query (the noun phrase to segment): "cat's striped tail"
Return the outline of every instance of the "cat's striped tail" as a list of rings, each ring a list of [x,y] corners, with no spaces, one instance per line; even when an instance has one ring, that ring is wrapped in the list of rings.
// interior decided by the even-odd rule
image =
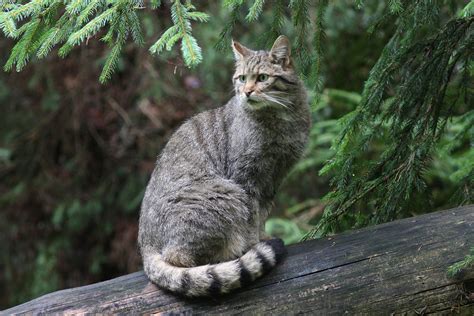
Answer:
[[[270,270],[279,262],[286,252],[284,245],[281,239],[273,239],[260,242],[255,245],[241,257],[231,261],[220,263],[186,268],[173,266],[163,260],[159,254],[152,255],[148,255],[143,258],[145,272],[149,279],[163,289],[189,297],[210,296],[227,293],[233,290],[241,287],[255,280]]]

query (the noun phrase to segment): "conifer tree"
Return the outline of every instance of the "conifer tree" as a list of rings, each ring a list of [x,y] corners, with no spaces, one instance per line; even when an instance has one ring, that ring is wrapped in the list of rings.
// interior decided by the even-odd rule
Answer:
[[[397,27],[367,79],[358,107],[339,121],[343,128],[333,145],[335,155],[321,170],[321,174],[332,174],[333,191],[326,196],[328,206],[318,226],[305,237],[310,238],[338,229],[338,220],[347,215],[357,207],[369,209],[371,213],[362,225],[385,222],[408,214],[418,207],[417,200],[421,198],[428,209],[431,192],[426,192],[425,173],[431,168],[430,164],[434,156],[445,155],[458,151],[456,171],[450,178],[459,184],[459,190],[453,198],[453,205],[472,203],[474,199],[474,118],[472,83],[474,42],[473,23],[473,0],[445,24],[441,24],[442,1],[390,1],[387,14],[396,18]],[[384,147],[377,156],[366,160],[367,152],[380,145]],[[454,125],[457,132],[452,132]]]
[[[131,38],[137,45],[143,45],[143,37],[138,12],[145,8],[145,1],[150,9],[156,9],[161,6],[161,1],[121,0],[36,0],[22,4],[21,1],[7,0],[1,3],[0,12],[0,28],[6,36],[17,41],[4,68],[7,72],[13,68],[20,72],[32,57],[43,58],[56,46],[60,46],[57,54],[62,57],[67,56],[73,48],[100,34],[105,34],[99,39],[111,46],[99,80],[104,83],[110,78],[116,67],[121,52],[127,40]],[[191,25],[192,21],[205,22],[210,18],[206,13],[197,11],[190,1],[183,3],[179,0],[173,0],[170,11],[173,23],[150,48],[151,53],[158,54],[165,48],[169,51],[177,42],[181,41],[181,49],[186,65],[191,66],[197,65],[202,59],[201,50],[191,32]]]

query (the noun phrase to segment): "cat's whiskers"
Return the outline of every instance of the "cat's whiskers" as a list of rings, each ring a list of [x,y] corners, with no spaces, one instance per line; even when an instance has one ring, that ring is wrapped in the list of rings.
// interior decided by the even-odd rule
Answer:
[[[268,93],[263,93],[264,97],[269,101],[280,105],[291,112],[294,112],[293,106],[294,108],[294,103],[286,97],[277,96],[272,94],[271,92],[266,92]]]
[[[280,100],[270,96],[263,94],[262,94],[266,100],[272,102],[270,103],[274,103],[282,106],[287,109],[289,109],[288,105],[283,102],[284,101],[280,99]]]
[[[282,106],[286,109],[287,109],[289,113],[292,117],[296,119],[305,120],[305,119],[301,114],[296,111],[294,102],[293,102],[288,98],[291,94],[285,92],[279,91],[269,91],[266,93],[262,93],[265,99],[271,103],[278,104]],[[274,94],[278,94],[283,95],[288,97],[278,96]]]

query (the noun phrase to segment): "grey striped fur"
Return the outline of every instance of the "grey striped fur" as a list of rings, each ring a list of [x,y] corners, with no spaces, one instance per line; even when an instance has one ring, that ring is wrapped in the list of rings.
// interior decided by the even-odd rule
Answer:
[[[280,239],[269,239],[264,233],[264,224],[270,210],[275,193],[284,177],[302,154],[307,142],[310,125],[310,114],[304,87],[293,69],[288,38],[280,36],[270,51],[253,51],[236,42],[232,43],[236,61],[236,69],[234,77],[235,95],[225,106],[199,114],[184,123],[173,135],[159,157],[157,163],[146,190],[141,210],[139,228],[139,244],[145,272],[151,281],[164,289],[191,297],[223,294],[254,280],[276,265],[285,250]]]
[[[160,254],[153,255],[144,257],[144,268],[147,276],[161,287],[165,289],[185,296],[192,297],[218,295],[227,293],[248,283],[253,281],[275,266],[283,254],[284,247],[282,242],[278,238],[273,240],[260,242],[255,245],[240,258],[220,263],[203,265],[195,267],[176,267],[166,262]],[[279,243],[279,245],[272,245],[272,243]]]

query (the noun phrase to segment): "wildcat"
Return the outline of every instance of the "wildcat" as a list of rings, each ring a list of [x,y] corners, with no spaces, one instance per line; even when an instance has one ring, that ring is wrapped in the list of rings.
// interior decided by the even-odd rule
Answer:
[[[233,80],[236,94],[225,106],[198,114],[183,124],[172,136],[159,157],[145,193],[141,209],[138,241],[146,275],[152,282],[169,291],[191,297],[223,294],[251,282],[276,265],[285,252],[283,242],[279,239],[269,239],[264,233],[264,224],[270,210],[276,191],[284,177],[302,154],[307,142],[310,125],[310,113],[304,86],[295,72],[290,55],[290,44],[287,37],[280,35],[270,51],[254,51],[236,42],[232,42],[236,68]]]

